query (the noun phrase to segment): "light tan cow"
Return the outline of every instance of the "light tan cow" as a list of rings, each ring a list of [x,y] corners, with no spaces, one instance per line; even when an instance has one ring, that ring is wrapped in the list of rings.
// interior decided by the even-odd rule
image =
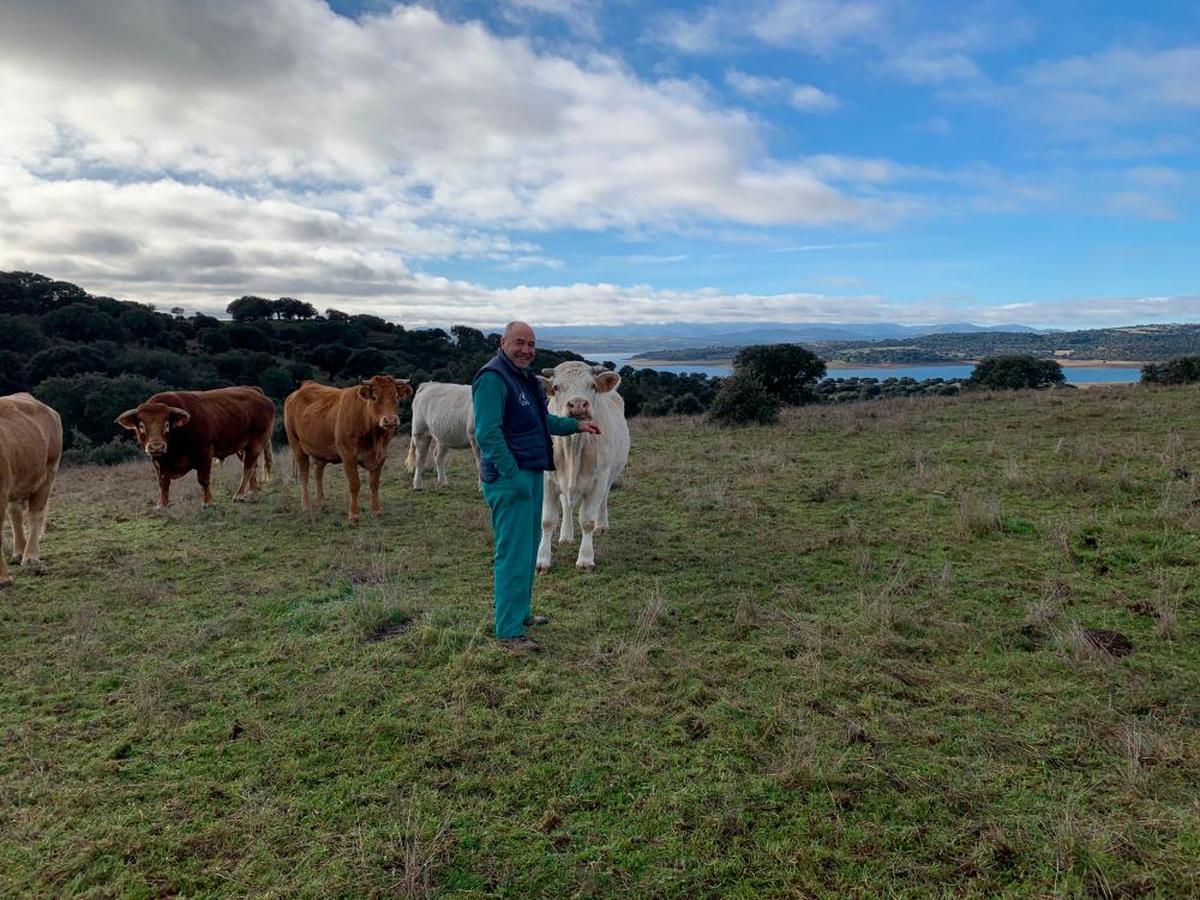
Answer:
[[[374,375],[356,387],[336,388],[308,380],[284,400],[284,424],[301,486],[302,509],[310,511],[309,484],[310,461],[315,464],[317,506],[324,504],[323,475],[326,464],[341,463],[346,475],[350,493],[348,515],[350,523],[357,523],[359,516],[360,466],[368,470],[372,513],[381,512],[379,492],[381,474],[388,457],[388,447],[399,425],[399,402],[413,394],[409,381],[386,375]]]
[[[6,513],[12,520],[14,562],[18,558],[23,568],[40,571],[39,546],[44,530],[48,502],[62,453],[63,441],[61,420],[57,412],[27,393],[0,397],[0,538]],[[9,585],[14,581],[0,549],[0,588]]]

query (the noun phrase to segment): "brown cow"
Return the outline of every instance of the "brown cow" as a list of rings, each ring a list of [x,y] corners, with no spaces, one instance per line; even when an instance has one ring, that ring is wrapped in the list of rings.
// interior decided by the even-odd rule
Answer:
[[[236,455],[243,463],[243,477],[234,495],[235,500],[244,499],[247,493],[260,488],[255,469],[261,456],[264,466],[264,481],[269,480],[272,464],[271,439],[276,411],[273,403],[258,387],[229,387],[205,391],[169,391],[157,393],[135,408],[127,411],[117,418],[117,424],[135,432],[140,446],[151,459],[158,477],[160,497],[156,510],[163,511],[169,503],[170,482],[195,469],[202,492],[204,505],[211,503],[210,476],[213,461]]]
[[[63,443],[61,420],[57,412],[26,392],[0,397],[0,587],[9,586],[13,581],[2,550],[2,533],[6,511],[12,521],[14,562],[19,558],[21,565],[33,571],[40,570],[39,546],[44,530],[48,500],[60,461]],[[25,509],[28,509],[28,532],[25,527]]]
[[[359,464],[368,470],[372,513],[380,512],[379,485],[382,468],[386,462],[388,446],[399,425],[399,401],[414,394],[408,380],[385,375],[375,375],[358,386],[338,389],[307,380],[284,401],[284,424],[301,484],[303,510],[311,509],[308,484],[310,458],[315,464],[317,504],[324,504],[323,475],[327,463],[340,461],[346,473],[350,492],[349,521],[356,523],[359,515],[358,496],[360,488]]]

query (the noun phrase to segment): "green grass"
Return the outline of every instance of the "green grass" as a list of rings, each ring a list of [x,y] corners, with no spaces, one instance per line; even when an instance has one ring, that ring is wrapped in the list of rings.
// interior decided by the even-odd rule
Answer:
[[[541,657],[511,658],[490,642],[490,530],[464,454],[453,460],[451,490],[411,493],[394,446],[380,517],[346,526],[342,474],[329,469],[330,510],[307,519],[286,473],[255,503],[233,504],[234,464],[225,467],[215,508],[200,509],[193,477],[176,483],[172,512],[153,516],[154,483],[147,464],[61,472],[42,553],[47,575],[22,575],[0,600],[0,895],[563,896],[1193,895],[1200,883],[1200,407],[1196,390],[1130,388],[804,408],[774,428],[719,432],[691,419],[634,421],[631,465],[610,503],[613,531],[598,539],[598,570],[576,573],[573,547],[556,548],[555,569],[538,580],[534,608],[551,616]],[[1133,654],[1111,659],[1082,638],[1082,628],[1113,628],[1133,640]]]

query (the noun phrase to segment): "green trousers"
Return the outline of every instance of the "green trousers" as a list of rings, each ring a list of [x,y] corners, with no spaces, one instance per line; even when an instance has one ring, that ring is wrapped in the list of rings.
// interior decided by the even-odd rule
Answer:
[[[490,507],[494,541],[494,602],[495,636],[502,639],[516,637],[525,633],[524,621],[531,613],[531,601],[537,555],[541,534],[541,517],[543,497],[543,473],[519,469],[514,476],[483,484],[484,497]]]

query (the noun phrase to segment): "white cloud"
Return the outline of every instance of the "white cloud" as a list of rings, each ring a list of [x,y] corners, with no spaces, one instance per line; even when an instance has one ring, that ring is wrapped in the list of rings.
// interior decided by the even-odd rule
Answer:
[[[962,81],[969,81],[981,78],[982,74],[973,60],[963,53],[935,54],[922,54],[911,52],[904,52],[888,58],[883,66],[887,69],[916,84],[931,85]]]
[[[729,52],[748,40],[773,46],[826,55],[845,44],[871,38],[879,33],[885,17],[881,4],[859,0],[760,0],[748,2],[719,0],[697,13],[672,13],[662,16],[649,38],[685,53],[698,54]]]
[[[879,4],[857,0],[775,0],[749,18],[750,31],[764,43],[785,47],[795,47],[816,52],[826,52],[844,41],[858,38],[875,33],[884,18]]]
[[[415,273],[408,261],[470,256],[512,269],[560,266],[535,243],[505,235],[560,229],[689,230],[730,226],[844,223],[874,227],[906,215],[907,200],[882,196],[870,178],[826,180],[827,163],[772,158],[760,122],[742,111],[717,107],[703,89],[685,81],[644,81],[613,58],[594,53],[580,61],[538,51],[527,40],[498,38],[478,23],[453,23],[418,5],[344,19],[319,0],[159,0],[79,4],[71,0],[7,0],[0,40],[0,119],[7,127],[0,153],[0,267],[42,270],[60,277],[99,281],[123,296],[122,284],[162,296],[227,296],[229,290],[341,296],[411,295],[447,283]],[[566,15],[590,6],[582,0],[511,0],[546,13]],[[813,106],[828,102],[822,93],[802,92],[797,99]]]
[[[1086,142],[1090,156],[1131,157],[1189,153],[1196,144],[1191,137],[1200,107],[1200,45],[1161,50],[1136,50],[1117,46],[1101,52],[1034,64],[1019,72],[1009,84],[981,85],[960,92],[963,98],[1006,109],[1017,118],[1034,122],[1041,136]]]
[[[733,69],[726,73],[726,82],[731,88],[749,99],[761,102],[784,102],[801,111],[829,111],[837,108],[840,104],[836,97],[812,85],[799,84],[789,79],[757,76]]]

